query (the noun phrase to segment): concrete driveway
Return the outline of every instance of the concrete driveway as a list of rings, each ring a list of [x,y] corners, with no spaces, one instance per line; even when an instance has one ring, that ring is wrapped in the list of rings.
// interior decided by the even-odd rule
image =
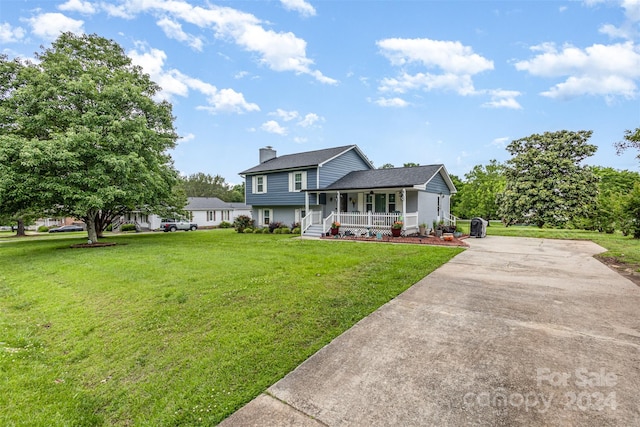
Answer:
[[[591,257],[605,250],[592,242],[500,237],[468,240],[471,247],[340,336],[224,422],[222,426],[459,426],[466,425],[497,426],[640,426],[640,288]]]

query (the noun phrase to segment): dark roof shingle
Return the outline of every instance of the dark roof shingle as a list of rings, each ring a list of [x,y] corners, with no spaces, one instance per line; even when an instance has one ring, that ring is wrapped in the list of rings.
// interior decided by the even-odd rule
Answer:
[[[299,153],[279,156],[239,173],[243,175],[247,174],[280,170],[293,169],[314,166],[316,166],[346,151],[355,147],[355,145],[344,146],[312,151]]]
[[[423,185],[430,181],[435,174],[439,172],[443,165],[439,164],[403,168],[377,169],[351,172],[324,189],[327,190],[347,190],[358,189],[381,188],[389,188],[408,187],[416,185]]]

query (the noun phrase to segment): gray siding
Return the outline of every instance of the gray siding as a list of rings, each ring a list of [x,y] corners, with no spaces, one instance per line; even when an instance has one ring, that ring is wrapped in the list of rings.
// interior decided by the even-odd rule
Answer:
[[[450,190],[440,172],[429,181],[429,182],[426,188],[427,192],[438,194],[443,193],[441,194],[450,195]]]
[[[246,176],[246,204],[260,206],[276,206],[305,205],[305,192],[289,192],[289,171],[277,172]],[[264,175],[267,177],[267,192],[263,194],[253,194],[253,180],[255,176],[261,176]],[[305,170],[307,174],[307,188],[315,189],[317,181],[317,169],[314,168]],[[316,204],[316,198],[315,194],[310,194],[310,204]]]
[[[323,188],[333,183],[347,174],[347,173],[358,170],[367,170],[371,168],[365,160],[361,158],[359,154],[354,150],[350,150],[342,155],[326,163],[324,166],[320,167],[320,188]]]

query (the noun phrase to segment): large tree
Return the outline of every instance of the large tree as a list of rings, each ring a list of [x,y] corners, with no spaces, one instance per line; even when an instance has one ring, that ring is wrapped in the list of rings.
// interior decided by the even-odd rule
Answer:
[[[506,224],[517,222],[531,223],[541,227],[545,225],[560,226],[574,218],[585,216],[594,205],[597,192],[597,178],[590,167],[581,163],[596,152],[597,146],[588,143],[592,131],[563,131],[547,132],[512,141],[506,148],[512,156],[505,164],[506,187],[499,197],[499,213]]]
[[[617,151],[619,155],[623,153],[626,149],[630,148],[634,148],[638,150],[637,158],[640,160],[640,128],[636,128],[635,131],[626,130],[624,136],[624,140],[615,144]]]
[[[469,172],[465,176],[465,183],[463,188],[459,195],[458,209],[466,218],[477,217],[481,217],[487,220],[498,218],[498,206],[496,198],[504,189],[506,180],[504,173],[504,166],[495,160],[490,160],[489,164],[485,165],[477,165]]]
[[[11,160],[9,164],[2,162],[10,174],[1,178],[0,189],[13,188],[21,194],[20,204],[23,208],[47,206],[52,213],[80,218],[86,223],[89,240],[95,242],[103,229],[117,216],[132,210],[163,213],[179,208],[182,201],[173,190],[179,178],[167,151],[175,146],[176,137],[170,103],[154,100],[160,89],[138,66],[134,66],[121,47],[113,41],[94,35],[76,35],[65,32],[47,49],[36,55],[37,63],[12,62],[20,65],[12,65],[4,58],[0,58],[2,67],[14,67],[14,78],[1,80],[6,85],[1,91],[3,102],[0,127],[0,151]],[[0,192],[0,206],[12,198]],[[35,182],[17,182],[29,175]]]

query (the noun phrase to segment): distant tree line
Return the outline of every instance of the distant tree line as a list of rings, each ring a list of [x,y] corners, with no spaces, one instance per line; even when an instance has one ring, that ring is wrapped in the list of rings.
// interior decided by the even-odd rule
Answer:
[[[225,178],[219,175],[214,176],[200,172],[190,175],[181,177],[180,182],[180,186],[187,197],[216,197],[226,202],[244,202],[245,198],[244,189],[244,183],[235,185],[232,185],[226,182]]]
[[[491,159],[488,165],[477,165],[462,178],[451,176],[458,192],[452,199],[451,213],[462,218],[480,217],[501,220],[507,225],[519,223],[536,225],[540,227],[571,227],[612,233],[617,230],[640,239],[640,173],[604,167],[585,166],[583,161],[595,153],[597,147],[587,142],[591,135],[590,131],[559,131],[533,135],[511,142],[506,148],[513,157],[503,164]],[[640,127],[634,131],[625,131],[624,141],[615,144],[619,154],[628,149],[637,149],[640,153]]]

